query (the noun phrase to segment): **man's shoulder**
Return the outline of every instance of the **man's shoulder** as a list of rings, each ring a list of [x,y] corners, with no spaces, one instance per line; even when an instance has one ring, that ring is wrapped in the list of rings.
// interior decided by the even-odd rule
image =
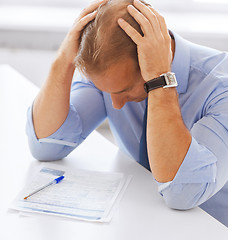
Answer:
[[[220,51],[210,48],[190,43],[190,69],[188,79],[188,84],[187,95],[193,94],[196,99],[200,99],[204,104],[205,107],[212,99],[217,99],[227,96],[228,90],[228,53]],[[197,95],[194,94],[197,93]]]
[[[217,77],[226,76],[227,79],[228,77],[228,53],[224,52],[211,48],[195,44],[191,44],[190,52],[191,60],[191,64],[190,68],[193,70],[197,70],[206,76],[209,75],[216,78]]]

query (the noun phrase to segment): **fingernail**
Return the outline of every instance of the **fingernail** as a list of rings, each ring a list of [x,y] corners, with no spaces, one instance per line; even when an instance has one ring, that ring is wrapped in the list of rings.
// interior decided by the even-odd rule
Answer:
[[[119,18],[118,21],[120,23],[124,22],[125,21],[121,18]]]

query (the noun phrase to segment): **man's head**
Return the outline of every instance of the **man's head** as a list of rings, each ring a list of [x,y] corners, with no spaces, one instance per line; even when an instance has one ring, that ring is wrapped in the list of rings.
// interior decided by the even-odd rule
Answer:
[[[147,97],[143,89],[144,80],[142,78],[139,67],[137,53],[137,46],[118,25],[117,20],[120,17],[124,19],[136,29],[139,33],[143,35],[139,25],[130,15],[127,10],[127,6],[133,3],[133,0],[109,0],[103,4],[98,8],[98,12],[96,18],[86,26],[82,34],[78,55],[75,59],[75,66],[92,80],[96,87],[111,94],[114,108],[122,108],[127,101],[141,101]]]

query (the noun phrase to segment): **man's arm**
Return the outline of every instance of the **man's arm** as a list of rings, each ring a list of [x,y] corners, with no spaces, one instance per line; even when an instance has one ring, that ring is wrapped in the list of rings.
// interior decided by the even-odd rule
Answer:
[[[61,159],[65,157],[77,147],[106,117],[106,111],[104,103],[103,94],[88,80],[82,76],[78,75],[77,80],[78,81],[74,81],[71,87],[70,100],[70,105],[68,114],[66,119],[57,131],[45,138],[37,139],[34,129],[34,126],[32,118],[32,106],[28,109],[27,118],[26,130],[28,137],[28,141],[30,148],[30,150],[34,158],[41,161],[48,161]]]
[[[160,88],[149,92],[148,97],[147,139],[147,147],[150,166],[154,176],[158,182],[167,182],[172,181],[184,159],[191,142],[191,134],[185,126],[181,114],[179,106],[177,93],[175,88],[169,89]],[[140,25],[144,34],[143,37],[128,24],[124,21],[119,21],[119,24],[138,46],[138,57],[141,73],[144,80],[147,81],[158,77],[162,74],[170,71],[172,58],[171,45],[171,40],[164,19],[152,8],[145,5],[138,1],[134,1],[134,7],[129,5],[128,11]]]
[[[59,56],[54,62],[51,67],[49,75],[44,85],[35,100],[33,106],[33,120],[35,132],[38,139],[44,138],[50,135],[56,131],[63,123],[68,115],[69,107],[69,103],[71,83],[74,72],[74,67],[72,63],[67,59],[65,60]]]
[[[49,75],[45,83],[40,92],[36,98],[34,102],[33,109],[33,120],[35,132],[38,139],[47,137],[56,131],[63,123],[66,119],[69,111],[70,98],[70,94],[71,84],[75,68],[73,63],[78,51],[81,33],[87,23],[94,19],[96,15],[96,10],[103,1],[98,1],[93,3],[88,7],[83,10],[79,17],[75,22],[71,29],[64,40],[57,54],[57,56],[51,67]]]
[[[157,89],[149,92],[148,97],[147,142],[148,156],[151,168],[155,179],[159,182],[168,182],[173,180],[187,153],[192,139],[191,135],[189,131],[184,124],[181,114],[179,106],[177,93],[175,88],[168,89]]]
[[[206,201],[222,189],[227,182],[228,160],[227,162],[228,150],[227,144],[228,140],[228,110],[227,106],[228,100],[227,82],[223,77],[221,93],[218,93],[209,100],[204,117],[194,124],[190,132],[184,125],[179,107],[177,93],[175,88],[169,89],[159,89],[151,91],[148,95],[147,147],[151,169],[158,183],[158,189],[168,206],[175,209],[189,209],[198,206]],[[163,18],[154,10],[134,1],[134,5],[140,10],[140,12],[133,8],[129,8],[129,12],[141,26],[144,33],[143,37],[124,21],[118,23],[137,45],[138,54],[141,72],[145,81],[157,77],[161,74],[170,71],[171,60],[170,53],[170,38]],[[221,214],[220,219],[227,223],[226,211],[227,213],[226,189],[221,193],[219,199],[215,197],[213,206],[213,200],[209,203],[208,208],[218,208]],[[225,67],[225,61],[221,68]],[[219,80],[215,77],[214,81]]]

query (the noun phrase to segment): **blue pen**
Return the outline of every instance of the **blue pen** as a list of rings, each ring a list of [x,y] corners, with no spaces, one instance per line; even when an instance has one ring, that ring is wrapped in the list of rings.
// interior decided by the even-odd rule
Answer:
[[[50,186],[54,184],[58,184],[64,177],[65,176],[61,176],[57,178],[52,181],[44,186],[35,191],[28,195],[29,196],[24,197],[24,201],[25,200],[29,197],[35,194],[36,193],[37,193],[49,186]]]

